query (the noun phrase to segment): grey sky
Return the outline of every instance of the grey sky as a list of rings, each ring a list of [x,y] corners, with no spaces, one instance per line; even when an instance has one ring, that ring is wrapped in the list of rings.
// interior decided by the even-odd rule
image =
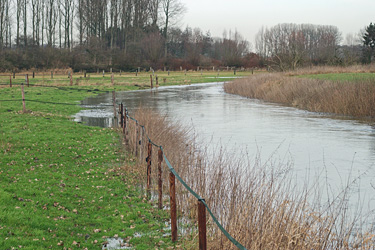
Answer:
[[[187,6],[187,11],[180,25],[184,28],[188,25],[193,28],[198,27],[205,31],[210,31],[212,36],[222,36],[224,30],[233,30],[237,29],[245,38],[253,44],[256,34],[262,26],[269,27],[281,23],[306,23],[324,25],[332,25],[337,26],[343,35],[343,40],[348,33],[357,33],[371,22],[375,23],[375,0],[316,0],[312,1],[300,0],[204,0],[180,0]]]

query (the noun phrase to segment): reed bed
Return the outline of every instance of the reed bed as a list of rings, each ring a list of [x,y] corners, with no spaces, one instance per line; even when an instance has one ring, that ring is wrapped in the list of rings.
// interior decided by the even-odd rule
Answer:
[[[297,71],[292,73],[280,73],[260,74],[244,79],[240,79],[233,82],[229,82],[224,85],[225,92],[239,95],[250,98],[260,99],[265,101],[277,103],[315,112],[321,112],[338,114],[356,117],[363,117],[375,118],[375,84],[373,80],[359,80],[355,82],[345,81],[335,81],[312,79],[296,77],[291,77],[290,74],[299,74]],[[310,71],[304,71],[305,74],[313,73]],[[314,72],[323,72],[316,68]]]
[[[259,157],[252,157],[246,152],[228,152],[220,146],[210,152],[197,141],[192,130],[152,111],[140,108],[133,115],[145,128],[150,138],[156,143],[163,146],[167,157],[175,169],[191,188],[204,198],[209,206],[229,233],[248,249],[374,249],[374,235],[368,232],[364,232],[354,224],[361,222],[359,217],[352,218],[347,212],[347,197],[350,192],[350,184],[337,195],[331,194],[329,202],[323,201],[321,193],[320,180],[315,180],[313,184],[298,188],[293,179],[293,174],[289,170],[293,167],[288,163],[269,161],[263,163]],[[129,171],[136,172],[138,178],[144,186],[146,182],[146,145],[147,139],[144,134],[140,134],[142,145],[135,151],[135,143],[140,143],[135,136],[137,128],[134,121],[129,121],[128,125],[126,145],[127,150],[135,154],[136,164],[127,167]],[[197,217],[197,201],[177,181],[177,204],[182,216],[189,219],[193,224]],[[210,218],[208,222],[209,249],[237,249],[234,245],[222,234]],[[157,185],[156,180],[157,147],[153,147],[152,169],[154,189]],[[164,193],[168,194],[168,169],[163,165]],[[192,225],[191,234],[193,238],[197,237],[196,225]],[[190,245],[191,249],[198,249],[197,245]]]

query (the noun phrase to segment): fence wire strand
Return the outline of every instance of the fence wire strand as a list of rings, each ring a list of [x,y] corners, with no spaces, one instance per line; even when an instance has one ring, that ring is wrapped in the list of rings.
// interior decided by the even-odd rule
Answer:
[[[148,135],[144,126],[140,125],[149,142],[156,147],[161,149],[165,163],[166,163],[169,169],[175,176],[184,187],[196,198],[203,203],[215,223],[222,232],[238,249],[242,250],[246,250],[246,248],[230,235],[220,223],[211,210],[203,198],[194,191],[179,175],[173,167],[166,156],[166,155],[162,146],[158,145],[152,141]],[[126,113],[126,117],[130,119],[139,124],[138,120],[128,115],[127,111]]]

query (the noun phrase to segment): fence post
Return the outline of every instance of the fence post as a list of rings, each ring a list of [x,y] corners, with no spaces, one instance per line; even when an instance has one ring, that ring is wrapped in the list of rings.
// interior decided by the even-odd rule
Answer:
[[[112,91],[112,99],[113,103],[114,115],[114,126],[118,127],[117,126],[117,121],[116,123],[117,118],[116,103],[116,96],[115,91]]]
[[[138,120],[135,125],[134,132],[134,153],[137,158],[138,154],[138,144],[137,146],[138,142],[137,144],[138,134],[138,125],[139,127]]]
[[[162,203],[162,170],[161,166],[163,159],[163,153],[161,149],[159,149],[158,154],[158,185],[159,197],[159,201],[158,205],[159,209],[162,209],[163,204]]]
[[[151,74],[150,77],[151,89],[153,89],[153,79]]]
[[[156,74],[156,87],[159,87],[158,76]]]
[[[34,80],[35,76],[35,72],[33,71],[32,79],[33,78]]]
[[[11,74],[9,80],[10,78],[10,88],[12,88],[12,79]]]
[[[22,95],[23,109],[23,113],[26,113],[25,97],[24,89],[24,85],[22,82],[21,87]]]
[[[140,150],[139,155],[139,156],[140,161],[143,157],[143,152],[142,148],[143,149],[142,145],[143,131],[143,127],[140,128],[139,141],[139,152]]]
[[[74,73],[71,73],[70,76],[70,86],[74,85],[73,84],[73,79],[72,74]]]
[[[51,79],[53,79],[53,71],[51,71]]]
[[[201,199],[199,200],[198,201],[198,219],[199,237],[199,249],[202,250],[206,250],[207,248],[206,229],[206,208],[203,202],[205,200]]]
[[[148,149],[147,166],[147,196],[150,200],[151,196],[151,192],[150,190],[151,184],[151,165],[152,149],[152,145],[150,141],[148,144]]]
[[[123,103],[121,103],[119,107],[120,119],[120,125],[122,129],[124,126],[124,119],[123,115],[124,117],[123,110]],[[124,134],[124,131],[123,132]]]
[[[15,79],[15,72],[13,72],[13,79]]]
[[[112,73],[111,76],[111,84],[114,85],[114,73]]]
[[[169,175],[170,189],[170,203],[171,223],[171,236],[172,242],[176,242],[177,240],[177,219],[176,202],[176,198],[175,194],[176,190],[175,183],[175,176],[171,171]]]
[[[26,79],[27,87],[29,87],[29,76],[30,75],[26,74]]]

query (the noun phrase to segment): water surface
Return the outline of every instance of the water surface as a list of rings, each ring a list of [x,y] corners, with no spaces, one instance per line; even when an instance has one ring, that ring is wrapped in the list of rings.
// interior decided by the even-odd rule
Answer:
[[[306,181],[306,176],[321,175],[328,184],[334,189],[339,189],[347,185],[348,178],[352,180],[352,206],[356,206],[357,201],[361,201],[365,211],[375,210],[375,178],[375,129],[367,122],[340,117],[314,113],[228,94],[223,92],[223,83],[210,83],[185,86],[161,87],[154,91],[147,90],[116,93],[117,102],[124,102],[131,116],[133,110],[141,106],[148,107],[165,114],[171,119],[179,121],[193,127],[200,139],[208,143],[213,147],[220,145],[232,150],[240,150],[245,148],[252,158],[259,154],[263,162],[271,159],[275,162],[293,163],[293,175]],[[90,125],[99,126],[111,126],[113,122],[113,108],[104,106],[112,103],[112,94],[108,93],[84,100],[82,105],[96,105],[98,110],[82,111],[75,117]]]

